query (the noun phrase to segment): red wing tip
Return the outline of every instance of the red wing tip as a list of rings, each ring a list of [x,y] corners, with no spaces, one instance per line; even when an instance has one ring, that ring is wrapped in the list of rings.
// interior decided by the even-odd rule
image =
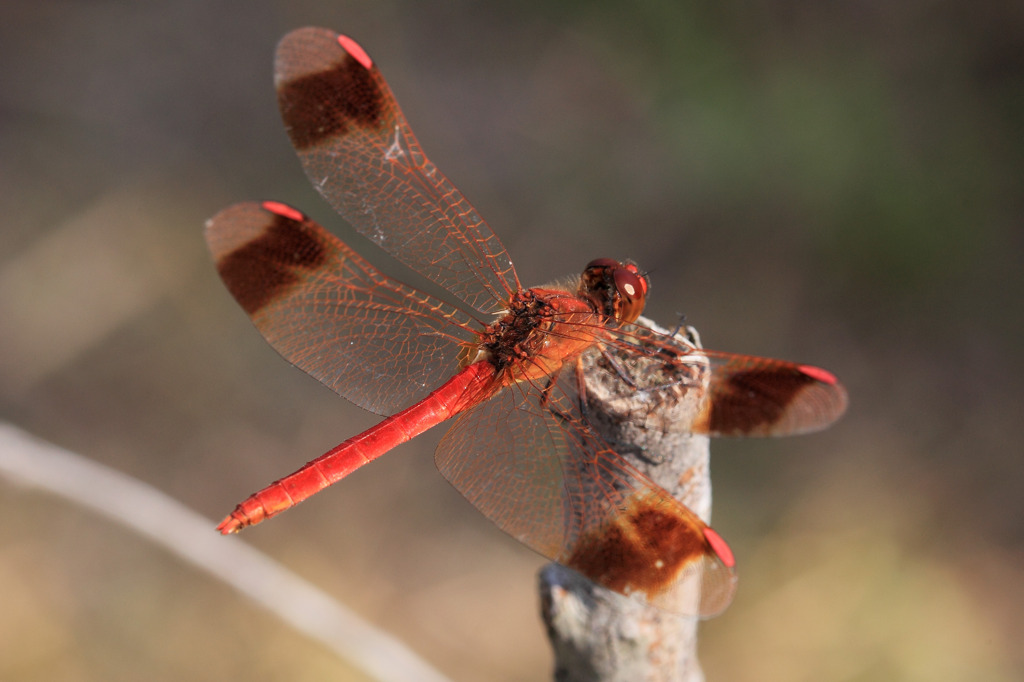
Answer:
[[[837,378],[831,373],[826,370],[814,366],[806,365],[799,365],[800,371],[814,379],[832,385],[838,384]]]
[[[726,567],[731,568],[735,567],[735,559],[730,547],[720,535],[710,527],[706,527],[703,532],[706,540],[718,557]]]
[[[361,64],[365,69],[369,70],[373,68],[373,63],[371,59],[361,46],[352,39],[340,33],[337,39],[341,47]]]
[[[308,219],[302,212],[284,203],[273,201],[264,201],[261,205],[264,210],[297,222],[304,222]]]

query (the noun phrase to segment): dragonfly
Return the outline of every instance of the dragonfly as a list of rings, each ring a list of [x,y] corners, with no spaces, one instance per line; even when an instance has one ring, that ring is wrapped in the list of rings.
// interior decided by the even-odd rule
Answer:
[[[471,503],[502,530],[544,556],[576,570],[598,584],[658,607],[707,618],[727,608],[736,588],[735,557],[725,540],[694,513],[623,458],[591,422],[580,360],[591,353],[639,355],[656,360],[675,385],[701,391],[702,409],[686,430],[707,435],[787,435],[818,430],[834,422],[846,409],[846,391],[830,372],[808,365],[700,349],[638,324],[650,286],[648,276],[633,262],[595,258],[573,282],[524,289],[502,243],[473,207],[425,155],[376,64],[355,40],[323,28],[302,28],[287,34],[277,46],[274,81],[284,126],[309,178],[325,199],[361,234],[438,288],[437,296],[387,276],[298,209],[276,201],[241,203],[225,209],[207,222],[205,236],[223,282],[263,336],[283,357],[353,403],[387,418],[242,501],[217,529],[231,534],[278,514],[346,477],[356,469],[442,422],[455,419],[434,453],[437,469]],[[697,595],[683,606],[675,596],[682,590]]]

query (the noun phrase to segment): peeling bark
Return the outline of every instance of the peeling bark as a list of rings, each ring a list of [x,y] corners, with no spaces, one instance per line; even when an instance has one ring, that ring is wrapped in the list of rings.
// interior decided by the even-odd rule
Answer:
[[[559,682],[702,682],[704,678],[696,653],[698,620],[670,613],[617,594],[554,562],[542,568],[539,577],[543,620],[555,654],[555,679]],[[629,387],[606,357],[595,351],[582,358],[589,420],[619,454],[709,523],[711,502],[708,437],[689,433],[673,425],[692,423],[706,394],[707,372],[699,372],[674,385],[656,372],[663,363],[640,355],[608,351],[618,367],[638,385]],[[681,347],[700,345],[696,331],[688,328],[676,337]],[[647,319],[641,318],[640,323],[667,334]]]

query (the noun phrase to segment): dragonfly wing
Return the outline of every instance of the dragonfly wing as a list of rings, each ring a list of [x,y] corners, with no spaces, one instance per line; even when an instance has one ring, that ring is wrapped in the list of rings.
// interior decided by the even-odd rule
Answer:
[[[673,429],[715,436],[783,436],[813,432],[828,427],[844,413],[848,402],[846,390],[831,373],[817,367],[780,360],[702,349],[690,340],[661,333],[640,325],[627,325],[615,332],[608,344],[628,360],[618,363],[640,391],[704,391],[702,408],[693,422],[674,422]]]
[[[773,359],[709,351],[699,351],[710,360],[711,372],[709,395],[705,411],[694,426],[694,430],[719,436],[778,436],[802,434],[824,429],[833,423],[845,412],[848,402],[846,390],[832,374],[820,368]]]
[[[290,362],[361,407],[380,414],[389,414],[423,397],[457,372],[460,343],[475,338],[470,317],[458,310],[383,275],[330,233],[295,209],[274,202],[237,204],[224,210],[206,223],[206,238],[224,283],[270,344]]]
[[[277,46],[275,77],[280,109],[288,134],[312,183],[328,201],[355,228],[400,261],[436,283],[473,308],[488,315],[505,307],[511,293],[520,289],[511,261],[500,241],[454,185],[427,159],[378,68],[355,42],[326,29],[306,28],[288,33]]]
[[[634,595],[659,607],[691,615],[714,616],[730,603],[736,585],[732,557],[725,542],[684,505],[652,482],[611,449],[583,418],[570,380],[563,378],[547,389],[521,381],[461,416],[444,437],[434,457],[440,472],[473,504],[504,531],[546,557],[553,559],[620,593]]]

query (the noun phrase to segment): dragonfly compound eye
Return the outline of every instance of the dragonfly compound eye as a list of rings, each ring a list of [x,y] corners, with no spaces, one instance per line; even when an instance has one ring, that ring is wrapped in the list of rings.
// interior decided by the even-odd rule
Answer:
[[[648,283],[646,277],[639,273],[637,266],[631,263],[625,263],[616,268],[613,275],[615,288],[618,295],[618,304],[614,315],[619,323],[629,323],[635,321],[642,312],[645,305]]]
[[[640,274],[636,264],[624,263],[609,258],[600,258],[590,262],[585,269],[581,281],[580,294],[590,299],[603,314],[619,323],[627,323],[635,321],[644,308],[648,284],[646,278]]]

